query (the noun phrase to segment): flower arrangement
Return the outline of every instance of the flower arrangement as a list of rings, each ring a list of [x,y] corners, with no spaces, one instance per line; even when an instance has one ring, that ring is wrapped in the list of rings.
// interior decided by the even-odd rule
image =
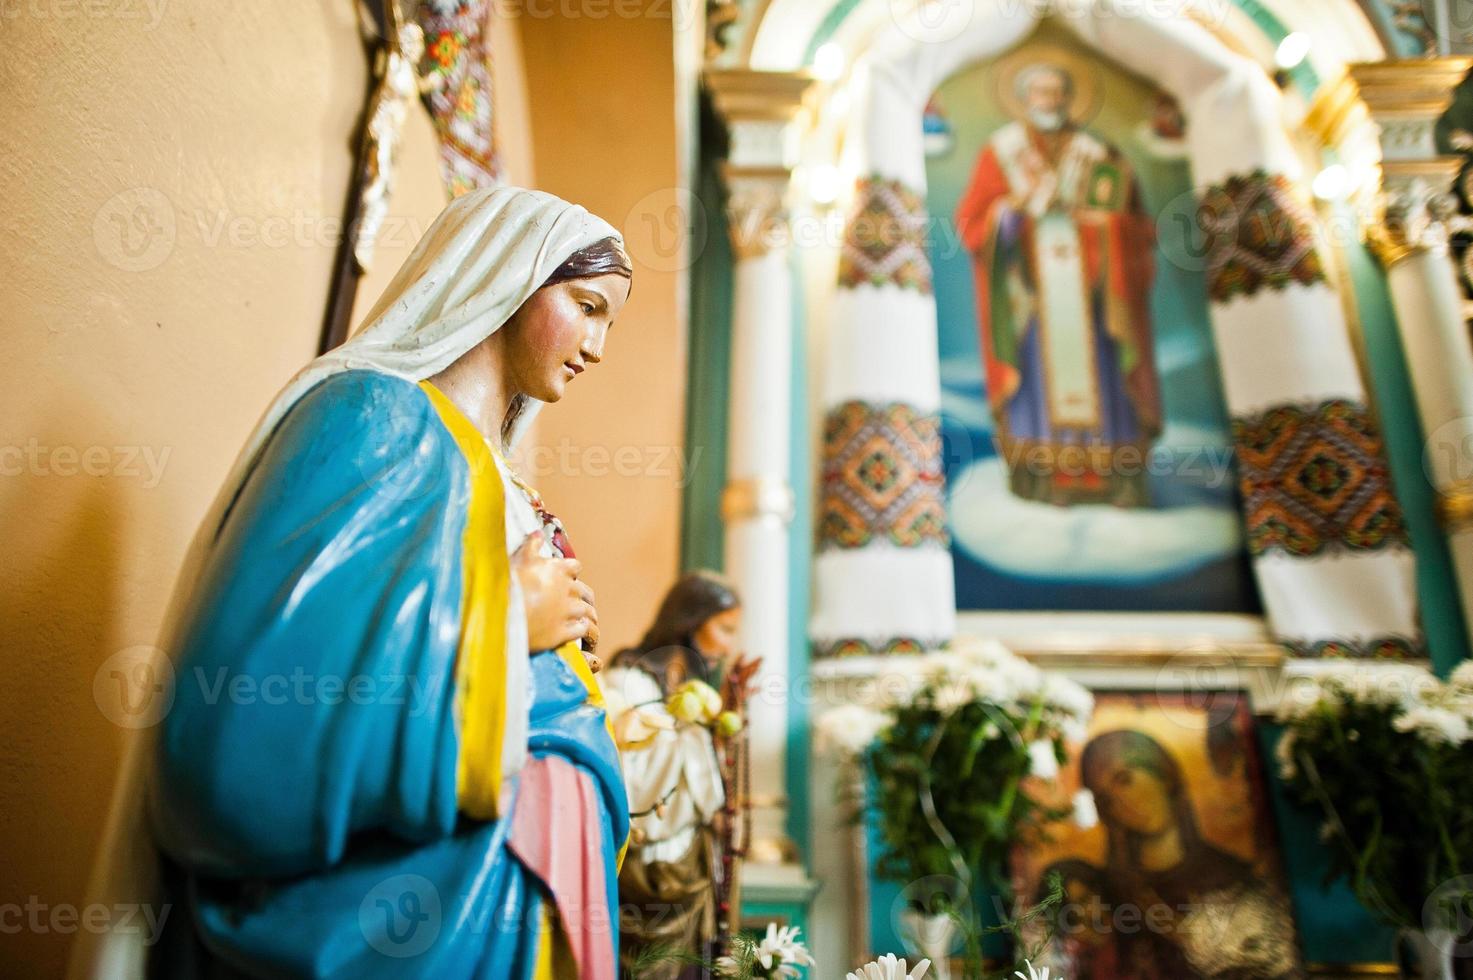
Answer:
[[[940,875],[955,878],[973,892],[973,876],[980,873],[985,887],[1006,899],[1012,893],[1006,872],[1009,853],[1019,838],[1071,813],[1043,805],[1029,794],[1026,781],[1030,776],[1053,779],[1065,757],[1065,742],[1081,740],[1093,711],[1093,697],[1080,685],[1031,665],[995,641],[958,637],[947,650],[901,660],[879,682],[871,704],[850,704],[826,712],[816,723],[820,742],[857,761],[873,787],[868,806],[877,816],[882,849],[875,868],[880,877],[905,884]],[[980,973],[982,931],[968,922],[960,922],[970,964]],[[960,916],[956,903],[936,894],[916,914]],[[1086,791],[1075,802],[1075,815],[1087,821],[1094,809]]]
[[[922,959],[913,970],[907,972],[907,963],[905,959],[898,959],[892,954],[885,954],[876,960],[866,964],[857,971],[846,974],[846,980],[918,980],[925,975],[930,963],[929,959]]]
[[[1279,719],[1286,727],[1276,752],[1279,768],[1291,800],[1324,816],[1323,836],[1334,844],[1331,875],[1345,878],[1364,906],[1391,925],[1417,931],[1428,925],[1428,899],[1454,879],[1473,872],[1473,673],[1473,661],[1462,664],[1445,683],[1417,667],[1326,674],[1296,690],[1280,706]],[[1455,902],[1473,899],[1466,893],[1449,897]]]
[[[805,945],[798,938],[800,927],[780,927],[775,923],[769,923],[764,938],[755,942],[746,937],[732,936],[731,952],[718,958],[715,963],[715,976],[732,980],[776,980],[780,978],[800,976],[799,966],[813,966],[814,962]]]

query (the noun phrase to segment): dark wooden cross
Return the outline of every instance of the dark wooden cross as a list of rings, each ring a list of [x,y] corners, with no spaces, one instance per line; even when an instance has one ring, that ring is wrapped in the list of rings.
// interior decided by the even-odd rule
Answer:
[[[371,21],[376,33],[365,30],[364,42],[370,68],[368,85],[355,131],[355,152],[353,166],[343,210],[342,234],[337,245],[327,303],[321,328],[318,353],[324,353],[338,346],[346,339],[358,286],[363,272],[354,255],[361,223],[362,199],[369,170],[369,162],[373,147],[369,128],[374,114],[381,77],[389,55],[398,43],[398,28],[401,17],[396,0],[364,0],[360,8]]]

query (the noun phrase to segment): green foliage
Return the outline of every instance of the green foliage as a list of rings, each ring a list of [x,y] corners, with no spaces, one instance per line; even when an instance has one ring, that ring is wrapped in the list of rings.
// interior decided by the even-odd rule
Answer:
[[[937,688],[925,686],[910,703],[890,707],[892,722],[862,756],[873,786],[871,807],[877,819],[881,848],[875,871],[879,877],[903,884],[937,875],[957,879],[978,899],[985,892],[1002,897],[1005,908],[1011,905],[1012,891],[1007,872],[1010,852],[1019,840],[1069,812],[1041,804],[1024,787],[1032,768],[1028,744],[1041,739],[1049,744],[1057,762],[1064,759],[1063,737],[1054,726],[1044,724],[1045,706],[1041,699],[1021,707],[1005,707],[977,698],[944,711],[937,703]],[[997,926],[982,928],[968,905],[957,909],[943,892],[912,901],[917,912],[951,915],[964,942],[964,976],[969,980],[986,978],[982,942],[988,934],[1006,933],[1019,959],[999,976],[1009,977],[1027,956],[1021,928],[1063,901],[1063,886],[1055,879],[1046,900]]]
[[[863,757],[875,787],[871,806],[877,817],[882,849],[875,871],[880,877],[905,884],[932,875],[959,877],[957,862],[996,889],[1007,891],[1007,856],[1023,829],[1064,816],[1066,812],[1043,807],[1021,785],[1031,770],[1027,744],[1037,732],[1041,707],[1035,706],[1027,717],[981,701],[970,701],[948,714],[937,708],[931,691],[923,691],[912,704],[891,708],[894,723],[882,732]],[[934,804],[934,822],[927,813],[926,797]],[[1062,745],[1055,741],[1056,757],[1063,759]],[[954,844],[937,833],[938,822]]]
[[[1457,876],[1473,873],[1473,742],[1456,743],[1397,730],[1393,723],[1407,708],[1400,703],[1357,698],[1342,686],[1328,684],[1319,700],[1290,719],[1279,752],[1288,795],[1295,803],[1324,816],[1324,833],[1332,848],[1331,879],[1343,877],[1366,908],[1396,927],[1423,928],[1423,903],[1440,885]]]
[[[627,980],[637,980],[646,976],[657,967],[667,963],[674,963],[683,966],[691,965],[711,968],[711,963],[698,955],[691,952],[682,944],[671,942],[655,942],[641,949],[630,968],[623,973]]]

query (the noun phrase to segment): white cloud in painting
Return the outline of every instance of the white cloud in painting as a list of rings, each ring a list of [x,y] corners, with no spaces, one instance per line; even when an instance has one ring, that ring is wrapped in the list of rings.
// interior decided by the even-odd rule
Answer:
[[[976,355],[941,357],[939,364],[939,375],[942,386],[974,391],[980,393],[982,385],[982,370],[980,358]]]
[[[941,383],[941,410],[944,415],[956,423],[978,433],[991,433],[993,422],[983,394],[981,362],[976,356],[954,357],[941,358],[939,365],[939,375]]]
[[[972,556],[1004,573],[1038,578],[1120,582],[1143,581],[1185,572],[1236,553],[1240,546],[1239,516],[1230,510],[1196,506],[1165,509],[1124,509],[1106,505],[1056,506],[1018,498],[1007,489],[1002,461],[994,457],[973,463],[952,482],[949,495],[949,519],[954,540]]]

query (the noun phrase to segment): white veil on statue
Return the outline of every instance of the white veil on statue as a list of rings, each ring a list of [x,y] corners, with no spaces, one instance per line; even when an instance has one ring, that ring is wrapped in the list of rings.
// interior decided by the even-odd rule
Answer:
[[[347,370],[372,369],[418,383],[440,372],[499,329],[569,256],[603,238],[623,239],[612,226],[583,209],[544,192],[508,187],[473,191],[453,201],[435,220],[351,339],[307,365],[282,389],[248,440],[210,516],[217,519],[248,474],[256,456],[282,418],[303,395],[327,377]],[[511,442],[520,437],[541,403],[532,401],[516,420]]]
[[[215,541],[223,518],[278,424],[305,394],[331,375],[352,370],[374,370],[417,383],[437,374],[498,330],[570,255],[605,238],[623,239],[611,225],[580,207],[543,192],[510,187],[476,190],[452,201],[431,226],[351,339],[308,364],[277,395],[251,434],[195,534],[184,561],[159,635],[167,645],[198,572]],[[149,837],[144,804],[150,728],[131,734],[86,899],[110,907],[154,901],[157,857]],[[137,932],[110,931],[99,934],[80,933],[71,951],[70,977],[132,977],[145,975],[148,937]],[[521,437],[541,403],[530,399],[514,421],[508,443]]]

